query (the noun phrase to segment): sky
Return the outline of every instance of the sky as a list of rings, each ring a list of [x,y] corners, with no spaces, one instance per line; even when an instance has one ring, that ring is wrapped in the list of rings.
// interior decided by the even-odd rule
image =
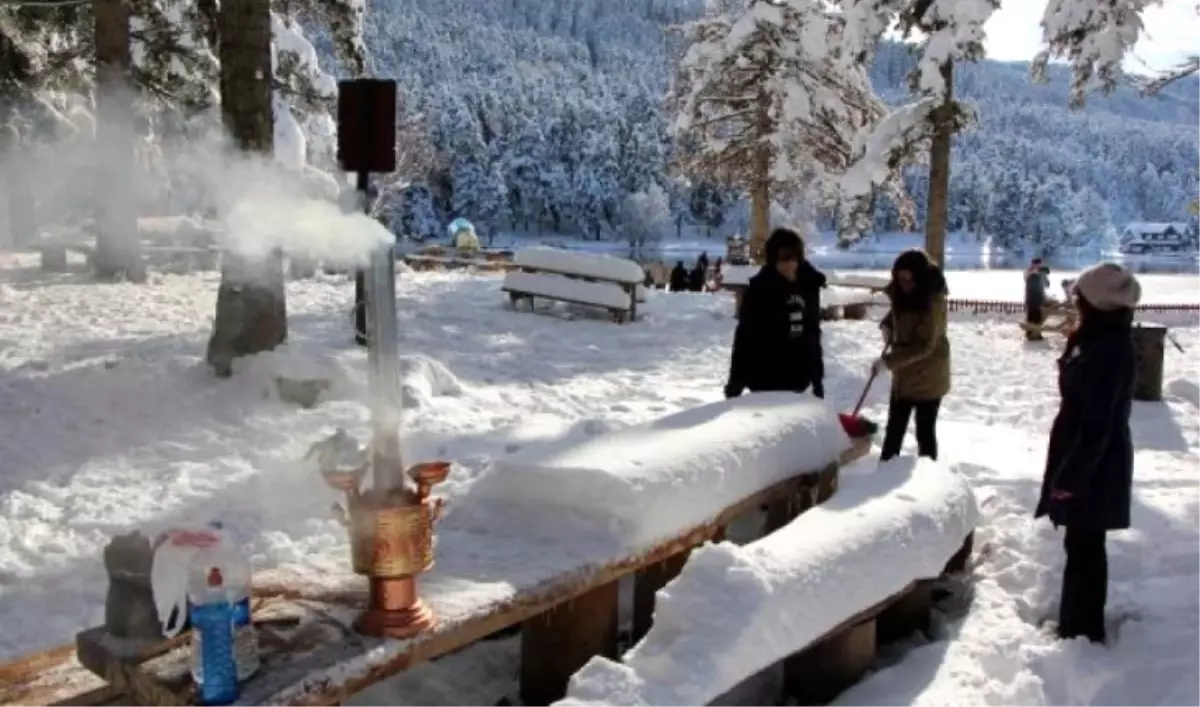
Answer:
[[[1200,17],[1196,16],[1196,0],[1167,0],[1162,7],[1149,7],[1144,17],[1145,31],[1125,65],[1126,71],[1143,73],[1147,71],[1168,68],[1190,54],[1200,53]],[[1047,0],[1002,0],[1001,8],[993,14],[986,28],[987,35],[986,48],[989,58],[1003,61],[1030,60],[1041,48],[1041,17]]]

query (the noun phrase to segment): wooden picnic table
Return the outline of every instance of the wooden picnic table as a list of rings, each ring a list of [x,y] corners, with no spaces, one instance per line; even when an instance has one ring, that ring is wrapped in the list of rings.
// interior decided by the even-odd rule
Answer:
[[[447,527],[438,532],[437,565],[418,580],[421,594],[441,620],[432,630],[406,641],[361,636],[350,628],[366,599],[366,579],[349,573],[337,576],[298,576],[279,571],[262,573],[255,581],[254,621],[259,639],[263,668],[243,686],[239,704],[333,705],[415,664],[442,656],[513,626],[522,625],[522,697],[526,704],[546,704],[564,695],[568,678],[595,654],[616,657],[617,582],[624,577],[635,577],[635,636],[647,629],[654,593],[678,572],[691,549],[711,539],[723,537],[724,528],[733,518],[768,507],[768,529],[798,510],[826,500],[836,491],[838,467],[865,454],[871,445],[864,438],[823,469],[803,473],[744,498],[707,521],[631,556],[599,543],[574,548],[546,539],[508,536]],[[116,639],[99,626],[79,633],[76,641],[78,661],[124,696],[126,704],[193,705],[195,697],[188,667],[189,651],[186,636],[164,641],[138,642]]]

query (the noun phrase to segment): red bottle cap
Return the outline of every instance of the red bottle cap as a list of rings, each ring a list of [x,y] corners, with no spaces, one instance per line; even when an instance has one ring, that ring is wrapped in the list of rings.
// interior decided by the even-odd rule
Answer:
[[[223,577],[218,567],[211,567],[207,576],[207,586],[212,587],[221,586],[223,583]]]

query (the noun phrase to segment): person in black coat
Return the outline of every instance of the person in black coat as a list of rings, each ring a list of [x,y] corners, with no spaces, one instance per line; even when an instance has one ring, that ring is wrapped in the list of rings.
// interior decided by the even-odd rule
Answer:
[[[1084,636],[1097,643],[1105,640],[1104,612],[1107,596],[1106,532],[1129,528],[1132,485],[1133,451],[1129,422],[1136,375],[1136,359],[1132,335],[1133,313],[1142,293],[1138,281],[1127,269],[1114,263],[1103,263],[1083,272],[1073,285],[1080,316],[1079,326],[1068,338],[1067,347],[1058,362],[1061,403],[1050,434],[1044,479],[1035,517],[1048,516],[1055,526],[1066,526],[1064,543],[1066,555],[1057,632],[1062,639]]]
[[[688,272],[684,265],[683,261],[677,261],[676,266],[672,269],[669,280],[670,292],[679,292],[688,290],[689,279]]]
[[[752,392],[771,391],[803,392],[811,385],[815,396],[824,397],[824,372],[820,325],[820,289],[826,285],[826,277],[805,259],[803,241],[795,231],[781,228],[773,230],[765,245],[766,264],[750,280],[742,299],[732,349],[729,379],[724,391],[727,398],[737,397],[747,388]]]

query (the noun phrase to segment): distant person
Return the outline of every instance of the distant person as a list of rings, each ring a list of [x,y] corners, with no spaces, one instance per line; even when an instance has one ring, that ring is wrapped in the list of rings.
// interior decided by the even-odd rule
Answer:
[[[700,255],[697,260],[697,264],[702,266],[707,271],[709,264],[709,259],[706,251],[703,251]]]
[[[689,284],[689,274],[681,259],[672,270],[670,276],[669,286],[671,292],[676,292],[687,291]]]
[[[751,278],[742,299],[733,343],[729,378],[724,393],[727,398],[738,397],[746,388],[752,392],[775,391],[803,392],[811,386],[816,397],[824,397],[823,378],[824,372],[820,324],[820,291],[827,279],[805,259],[803,239],[791,229],[778,228],[771,232],[765,246],[766,262],[758,273]]]
[[[1066,350],[1058,361],[1060,408],[1051,429],[1041,494],[1034,517],[1048,516],[1055,526],[1066,526],[1064,545],[1066,555],[1057,632],[1065,640],[1083,635],[1093,642],[1106,641],[1104,617],[1108,584],[1106,532],[1130,527],[1133,450],[1129,421],[1136,374],[1132,326],[1134,310],[1140,299],[1141,286],[1129,270],[1115,263],[1103,263],[1082,272],[1073,285],[1080,318],[1079,326],[1069,335]]]
[[[886,428],[881,451],[881,460],[885,461],[899,454],[910,420],[914,413],[918,455],[937,460],[938,454],[936,426],[941,402],[950,389],[950,346],[947,334],[946,313],[947,285],[942,271],[922,250],[914,249],[901,253],[893,264],[890,283],[884,290],[892,306],[880,325],[889,348],[873,365],[873,371],[877,373],[886,367],[893,374]]]
[[[692,270],[689,275],[689,289],[693,292],[703,292],[707,277],[707,263],[698,261]]]
[[[1044,309],[1047,299],[1047,293],[1050,286],[1049,269],[1039,256],[1032,259],[1024,275],[1025,283],[1025,294],[1024,298],[1026,321],[1032,327],[1026,331],[1026,338],[1031,341],[1042,340],[1042,335],[1039,330],[1045,319]]]

